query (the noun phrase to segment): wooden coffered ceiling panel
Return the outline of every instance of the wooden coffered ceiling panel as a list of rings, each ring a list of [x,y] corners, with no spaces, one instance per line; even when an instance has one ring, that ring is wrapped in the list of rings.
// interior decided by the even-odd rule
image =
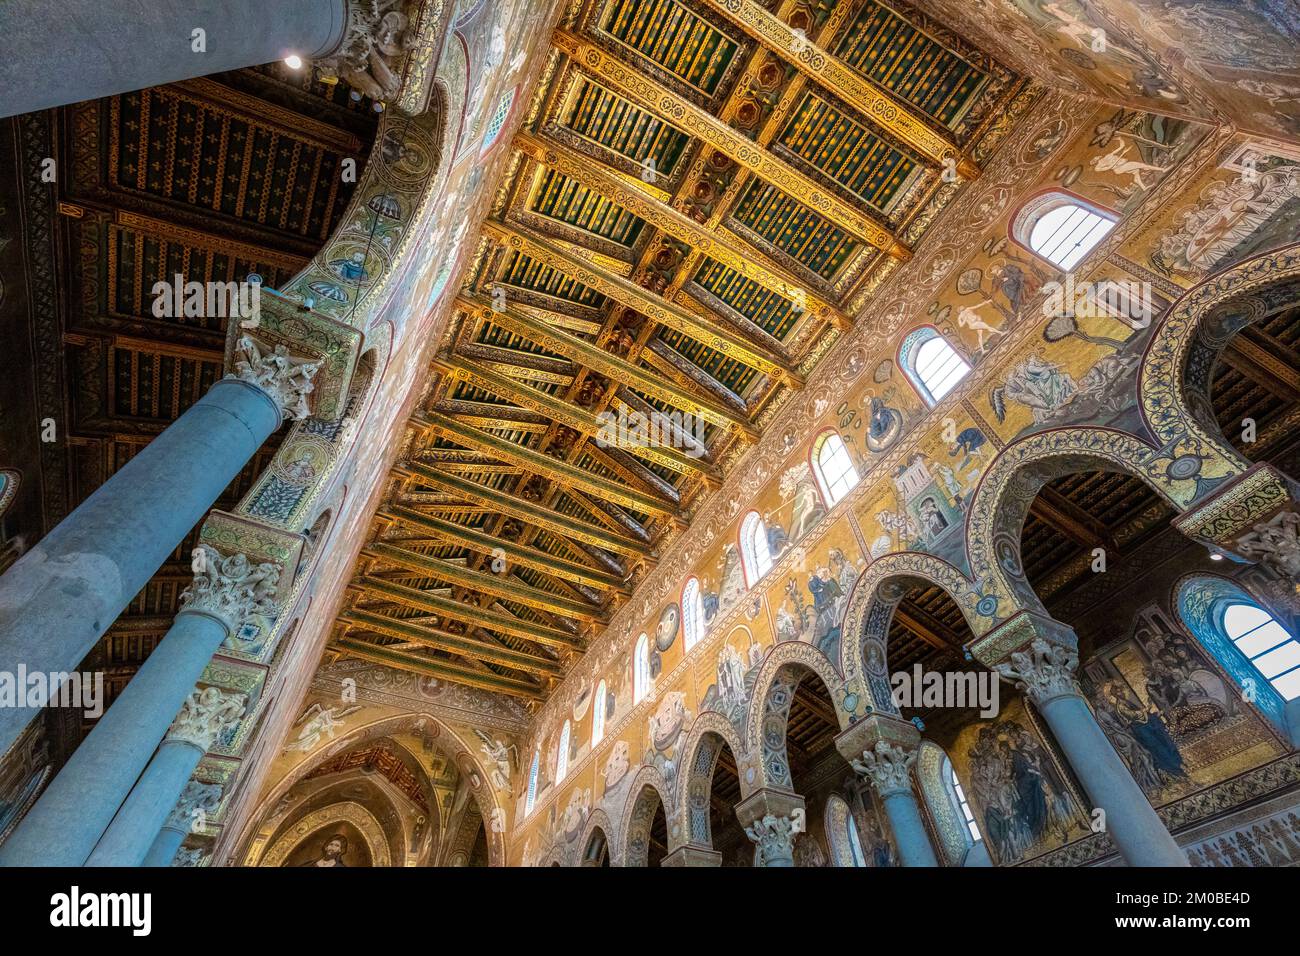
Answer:
[[[971,148],[1023,84],[998,64],[907,8],[876,0],[827,5],[696,2],[692,0],[586,0],[574,4],[552,37],[553,59],[511,147],[514,154],[435,363],[436,381],[410,423],[406,458],[396,469],[334,634],[332,650],[536,701],[542,700],[697,509],[839,334],[855,322],[848,305],[879,285],[967,180],[978,175]],[[676,448],[607,447],[599,438],[605,412],[682,414],[699,423]]]

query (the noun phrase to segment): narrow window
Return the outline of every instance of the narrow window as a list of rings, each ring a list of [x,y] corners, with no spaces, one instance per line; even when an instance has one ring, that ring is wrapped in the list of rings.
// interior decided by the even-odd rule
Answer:
[[[757,511],[752,511],[746,517],[741,526],[740,535],[742,562],[747,586],[754,586],[771,568],[773,563],[765,524]]]
[[[603,679],[598,686],[593,704],[592,741],[593,749],[604,739],[607,702],[607,685]]]
[[[691,577],[683,590],[681,608],[684,646],[684,651],[688,653],[704,635],[703,608],[700,586],[697,578]]]
[[[970,371],[970,366],[957,352],[949,342],[932,327],[926,326],[912,332],[905,338],[899,354],[900,365],[910,381],[929,406],[933,407],[955,387]]]
[[[650,680],[649,665],[649,642],[647,634],[642,633],[635,646],[634,657],[633,690],[634,704],[639,703],[648,693]]]
[[[838,433],[829,432],[818,440],[815,446],[813,460],[815,476],[828,506],[833,506],[842,499],[855,487],[859,480],[859,476],[850,456],[847,448]]]

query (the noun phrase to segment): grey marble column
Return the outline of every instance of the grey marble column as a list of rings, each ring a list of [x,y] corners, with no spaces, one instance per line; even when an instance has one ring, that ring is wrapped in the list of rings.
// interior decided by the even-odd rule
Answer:
[[[250,340],[235,363],[236,371],[214,384],[207,394],[149,443],[0,578],[0,669],[15,671],[22,665],[28,673],[65,673],[73,671],[125,607],[134,598],[286,416],[300,419],[308,414],[306,398],[319,365],[295,361],[275,351],[262,353]],[[4,753],[38,712],[38,707],[0,707],[0,753]]]
[[[294,53],[306,60],[331,54],[344,42],[351,0],[149,0],[125,5],[101,0],[17,0],[0,4],[0,118],[280,60]],[[202,50],[197,50],[196,30],[202,30]]]
[[[235,726],[246,709],[245,695],[224,692],[214,686],[191,692],[154,756],[87,860],[86,866],[115,866],[130,867],[146,865],[146,859],[165,827],[180,831],[180,837],[170,849],[173,856],[191,822],[195,810],[214,811],[220,795],[220,788],[191,781],[190,777],[204,755],[226,729]],[[203,802],[195,802],[201,794]]]
[[[938,867],[938,860],[921,817],[919,806],[911,780],[911,769],[915,762],[917,753],[916,749],[891,744],[886,741],[878,741],[873,750],[864,750],[860,758],[851,762],[854,769],[868,779],[879,796],[889,821],[902,863],[907,867]]]
[[[203,568],[182,597],[183,607],[171,629],[4,844],[0,846],[0,866],[83,866],[120,811],[126,814],[98,863],[117,865],[139,865],[167,813],[174,806],[195,764],[220,728],[240,718],[246,701],[212,687],[196,692],[194,687],[212,656],[250,613],[270,614],[281,568],[271,563],[251,564],[243,554],[224,555],[202,544]],[[187,740],[189,755],[169,751],[150,779],[140,779],[169,726]],[[138,800],[124,808],[123,804],[138,781],[145,785]]]
[[[1043,716],[1094,806],[1104,810],[1106,831],[1120,854],[1130,866],[1189,867],[1187,855],[1180,849],[1094,717],[1073,678],[1079,661],[1074,649],[1036,637],[1027,649],[1011,653],[1009,661],[994,666],[1003,677],[1014,680]]]

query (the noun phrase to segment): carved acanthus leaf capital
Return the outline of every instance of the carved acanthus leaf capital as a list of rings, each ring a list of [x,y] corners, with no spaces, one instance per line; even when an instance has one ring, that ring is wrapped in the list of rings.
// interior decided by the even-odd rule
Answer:
[[[1255,524],[1250,532],[1238,539],[1238,549],[1243,556],[1263,564],[1281,576],[1300,585],[1300,514],[1283,510],[1266,522]]]
[[[883,797],[899,791],[911,791],[910,771],[917,758],[917,750],[894,745],[884,740],[877,742],[873,750],[864,750],[860,758],[850,762],[855,771],[869,779],[877,791]]]
[[[215,686],[192,691],[166,734],[166,740],[191,744],[206,753],[224,731],[242,718],[247,705],[247,698],[244,694],[228,693]]]
[[[163,825],[167,828],[182,832],[191,832],[195,830],[196,817],[200,814],[211,815],[219,806],[222,793],[222,785],[191,780],[187,784],[180,798]]]
[[[1015,682],[1018,689],[1025,693],[1037,704],[1043,704],[1057,697],[1081,694],[1074,675],[1079,663],[1078,652],[1065,646],[1036,638],[1027,650],[1012,652],[1009,663],[998,663],[993,667],[1001,676]]]
[[[321,363],[294,358],[284,344],[276,344],[269,352],[251,336],[242,334],[236,342],[233,364],[234,371],[227,374],[226,378],[235,378],[255,386],[267,393],[285,418],[298,420],[308,418],[311,413],[306,398],[314,389],[313,380],[320,369]]]
[[[791,857],[793,852],[793,840],[799,829],[793,817],[768,814],[755,820],[744,829],[746,833],[759,849],[761,862],[766,866],[771,860]]]
[[[181,610],[206,613],[219,618],[228,627],[230,634],[236,634],[248,616],[255,613],[269,615],[275,612],[274,602],[282,570],[281,565],[271,562],[253,563],[241,552],[226,555],[209,545],[203,544],[195,548],[193,557],[194,577],[192,584],[183,591],[180,597]]]

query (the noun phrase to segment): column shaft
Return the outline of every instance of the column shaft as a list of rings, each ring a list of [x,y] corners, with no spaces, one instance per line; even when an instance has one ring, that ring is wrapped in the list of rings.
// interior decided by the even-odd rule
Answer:
[[[162,744],[86,862],[88,866],[141,866],[203,755],[202,751],[192,743],[167,738]]]
[[[910,790],[896,790],[881,798],[893,832],[902,863],[905,867],[938,867],[938,861],[921,817],[914,793]]]
[[[0,5],[0,118],[280,60],[294,52],[306,59],[332,52],[343,39],[348,0],[156,0],[132,4],[128,14],[115,4],[92,0],[28,0]],[[203,29],[203,52],[196,51],[193,30]]]
[[[237,379],[224,379],[145,447],[0,578],[0,667],[13,671],[22,662],[29,672],[71,672],[282,421],[279,408],[265,391]],[[0,708],[0,754],[6,751],[39,710],[35,708]],[[4,35],[4,13],[0,11],[0,36]]]
[[[1174,840],[1096,721],[1083,698],[1076,694],[1063,694],[1037,705],[1094,805],[1106,812],[1106,829],[1120,854],[1130,866],[1154,866],[1189,867],[1188,858]]]
[[[169,825],[164,825],[155,839],[141,865],[145,867],[170,867],[186,835],[185,832]]]
[[[17,828],[0,849],[0,865],[80,866],[84,864],[118,811],[211,658],[227,636],[227,626],[207,614],[181,612],[167,634]]]

